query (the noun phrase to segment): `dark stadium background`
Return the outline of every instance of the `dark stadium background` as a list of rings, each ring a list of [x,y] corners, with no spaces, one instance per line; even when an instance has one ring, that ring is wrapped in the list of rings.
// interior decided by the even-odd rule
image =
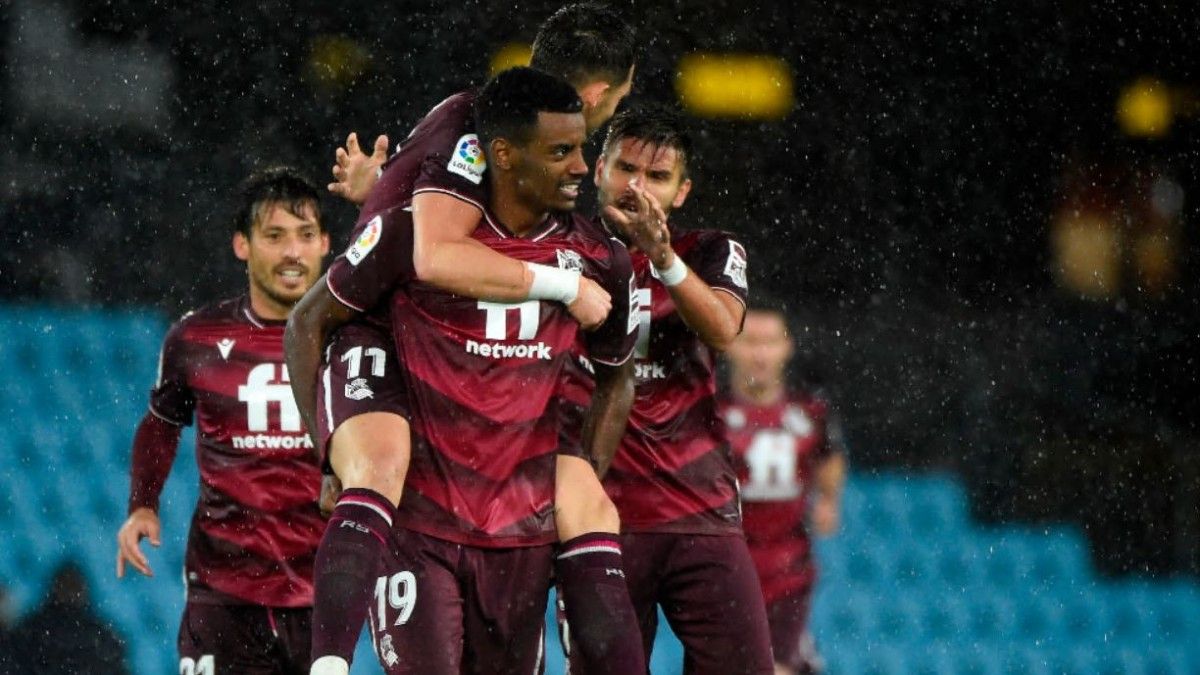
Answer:
[[[840,404],[856,471],[937,468],[957,472],[968,484],[973,514],[984,521],[1077,522],[1084,528],[1103,573],[1168,575],[1200,573],[1200,455],[1197,448],[1198,244],[1200,144],[1200,14],[1192,3],[1078,2],[862,2],[620,3],[639,26],[645,47],[631,101],[673,101],[677,57],[691,51],[766,53],[786,60],[794,76],[794,109],[781,121],[697,119],[696,191],[678,218],[689,225],[733,229],[749,244],[754,287],[788,303],[805,358],[796,375],[821,381]],[[260,1],[256,3],[13,0],[0,3],[0,233],[0,301],[15,304],[154,307],[169,315],[242,288],[244,276],[229,251],[228,192],[252,167],[292,162],[325,183],[335,148],[350,130],[399,140],[425,111],[451,91],[484,81],[492,54],[506,42],[527,41],[557,2]],[[1122,172],[1151,165],[1167,169],[1186,195],[1173,247],[1178,272],[1161,294],[1144,293],[1128,282],[1104,298],[1088,299],[1058,283],[1051,243],[1052,220],[1072,165]],[[1147,75],[1171,85],[1177,113],[1166,136],[1147,140],[1122,133],[1115,111],[1121,89]],[[82,69],[96,52],[124,54],[145,67],[139,76]],[[355,213],[332,199],[325,205],[339,249]],[[54,60],[38,55],[62,42],[41,32],[67,35],[76,56]]]

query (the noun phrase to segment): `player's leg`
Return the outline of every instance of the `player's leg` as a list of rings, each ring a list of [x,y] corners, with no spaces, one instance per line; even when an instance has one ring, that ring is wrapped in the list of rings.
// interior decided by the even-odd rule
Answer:
[[[544,667],[544,646],[545,612],[555,547],[548,545],[520,548],[494,549],[463,547],[463,650],[462,674],[489,675],[496,673],[541,673]]]
[[[669,623],[685,648],[684,673],[688,675],[773,675],[774,669],[768,624],[759,580],[744,539],[739,536],[681,536],[677,536],[669,557],[661,602]]]
[[[556,497],[555,518],[561,543],[555,561],[554,568],[567,623],[573,662],[586,675],[622,674],[644,672],[646,665],[635,614],[626,585],[622,551],[619,536],[620,523],[616,509],[604,490],[592,466],[581,457],[558,454],[556,470]]]
[[[269,628],[266,608],[255,605],[227,605],[187,602],[177,638],[180,675],[229,675],[245,673],[252,675],[276,675],[278,666],[274,651],[274,637]]]
[[[276,638],[276,649],[278,668],[277,672],[281,675],[304,675],[308,673],[311,662],[311,622],[312,612],[311,608],[270,608],[268,617]]]
[[[808,628],[808,620],[812,585],[806,585],[796,590],[785,594],[768,602],[766,607],[776,668],[776,675],[814,675],[823,671],[823,663],[816,650],[814,638]]]
[[[464,598],[458,572],[461,566],[463,546],[411,531],[395,533],[389,541],[390,550],[372,587],[373,594],[367,620],[368,629],[379,663],[388,675],[459,675],[463,670],[464,616]]]
[[[312,673],[318,675],[347,673],[389,539],[407,471],[410,454],[410,430],[400,403],[402,387],[390,339],[382,330],[357,326],[344,328],[332,340],[318,390],[320,408],[318,438],[326,452],[328,465],[344,487],[335,505],[317,553],[314,569],[314,599],[312,623]]]

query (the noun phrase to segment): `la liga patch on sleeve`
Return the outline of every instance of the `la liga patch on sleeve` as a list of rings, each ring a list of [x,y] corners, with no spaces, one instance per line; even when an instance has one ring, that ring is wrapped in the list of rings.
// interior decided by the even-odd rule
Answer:
[[[747,259],[745,249],[740,243],[730,240],[729,243],[729,253],[724,270],[724,274],[735,284],[740,288],[744,290],[748,289],[747,272]]]
[[[359,236],[346,251],[345,257],[352,266],[357,266],[370,252],[378,244],[382,234],[382,216],[375,216],[366,226]]]
[[[450,160],[447,165],[447,170],[468,180],[477,185],[481,183],[487,164],[482,146],[476,134],[471,133],[461,136],[456,144]]]

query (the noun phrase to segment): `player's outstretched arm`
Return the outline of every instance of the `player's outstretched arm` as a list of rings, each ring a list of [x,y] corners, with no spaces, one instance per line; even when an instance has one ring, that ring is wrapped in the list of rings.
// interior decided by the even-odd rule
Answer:
[[[147,537],[153,546],[160,546],[161,525],[157,514],[159,498],[177,451],[182,429],[148,411],[140,423],[134,437],[132,457],[129,508],[130,515],[117,533],[116,575],[123,578],[126,562],[146,576],[153,576],[148,560],[139,548],[140,541]]]
[[[593,361],[596,386],[582,427],[582,445],[586,457],[590,457],[598,475],[602,478],[608,469],[624,434],[634,398],[634,361],[631,357],[624,364],[612,366]]]
[[[386,160],[389,143],[388,137],[384,134],[376,138],[371,156],[366,154],[360,148],[356,134],[352,131],[347,138],[345,147],[338,147],[335,152],[335,164],[332,168],[334,182],[328,184],[327,189],[332,193],[357,205],[362,204],[378,180],[380,168]]]
[[[562,302],[583,328],[590,329],[602,324],[611,309],[611,296],[595,282],[576,273],[547,266],[522,262],[499,253],[470,236],[478,225],[482,214],[475,205],[444,193],[430,191],[417,193],[413,199],[414,245],[413,258],[416,274],[420,280],[459,295],[498,302],[518,302],[534,299]]]
[[[324,347],[333,331],[356,316],[357,312],[337,300],[330,291],[326,282],[326,275],[322,276],[297,304],[290,314],[284,334],[285,359],[294,398],[303,421],[310,434],[315,434],[317,429],[317,379]],[[314,437],[314,448],[318,445]]]

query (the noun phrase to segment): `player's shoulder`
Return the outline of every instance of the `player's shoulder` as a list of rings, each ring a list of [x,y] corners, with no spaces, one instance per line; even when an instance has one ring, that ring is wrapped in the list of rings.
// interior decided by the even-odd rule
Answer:
[[[684,249],[695,249],[700,250],[718,246],[723,248],[731,245],[742,246],[735,234],[725,230],[709,228],[701,228],[693,229],[672,224],[672,244],[677,250]]]
[[[245,323],[249,321],[249,317],[245,314],[246,296],[237,296],[211,302],[185,312],[171,327],[171,333],[185,333],[189,331],[220,324]]]
[[[425,116],[420,126],[429,129],[449,129],[450,131],[467,130],[471,125],[476,94],[475,90],[465,90],[454,94],[444,99],[432,108]]]

